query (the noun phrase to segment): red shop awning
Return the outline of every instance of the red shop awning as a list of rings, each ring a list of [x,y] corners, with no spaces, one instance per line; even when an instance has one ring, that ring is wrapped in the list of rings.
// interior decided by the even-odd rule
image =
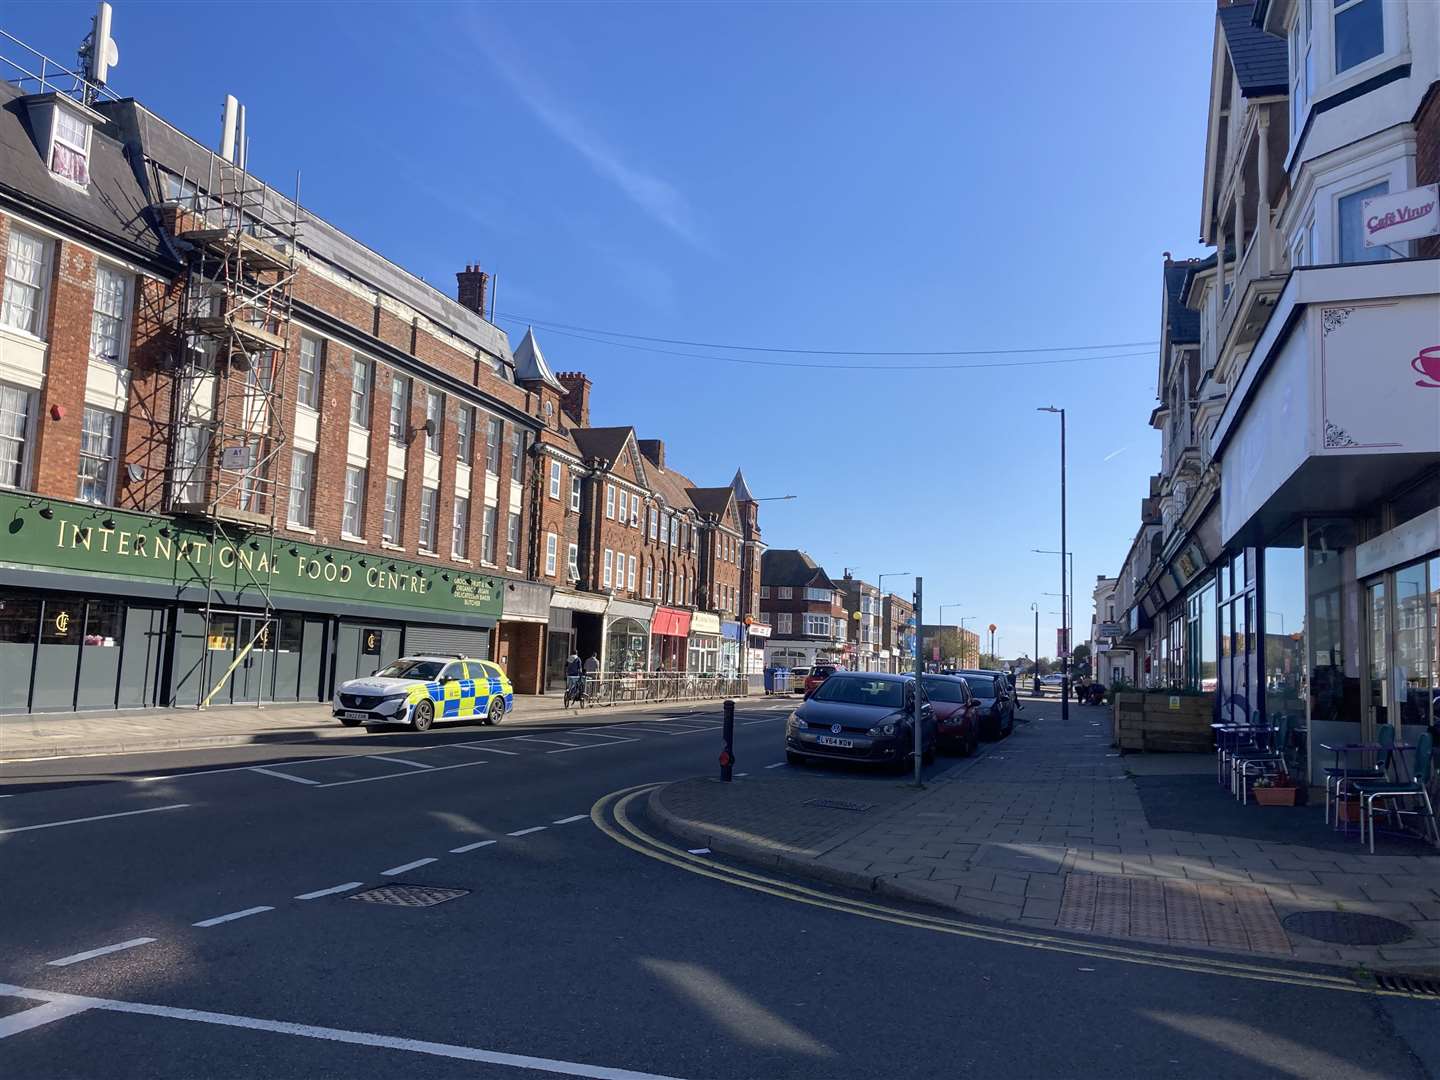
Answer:
[[[687,637],[689,633],[691,620],[691,613],[687,611],[661,607],[656,610],[652,621],[651,632],[656,635]]]

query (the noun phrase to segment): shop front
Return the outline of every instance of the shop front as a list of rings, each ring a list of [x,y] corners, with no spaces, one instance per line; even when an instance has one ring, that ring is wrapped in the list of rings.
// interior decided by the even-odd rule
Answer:
[[[720,661],[720,640],[721,622],[717,613],[698,611],[692,614],[688,644],[688,661],[686,670],[695,674],[718,674]]]
[[[8,493],[0,495],[0,512],[9,522],[0,558],[0,713],[328,700],[337,681],[368,673],[406,650],[441,647],[485,657],[489,632],[501,610],[502,598],[493,578],[446,574],[432,567],[253,534],[137,514]]]
[[[691,623],[691,612],[680,609],[659,607],[655,610],[650,629],[650,671],[684,671],[687,659],[687,646]]]
[[[545,661],[545,653],[552,588],[547,585],[512,579],[500,579],[503,596],[503,618],[497,627],[495,647],[491,650],[493,658],[507,674],[516,693],[536,694],[541,692]]]
[[[563,692],[565,685],[565,667],[568,659],[573,653],[586,660],[593,655],[598,658],[603,647],[603,621],[607,606],[607,598],[557,588],[552,592],[548,613],[545,676],[546,692]]]
[[[644,672],[650,653],[650,625],[654,612],[654,606],[622,600],[611,600],[606,612],[605,650],[602,659],[602,671],[614,674]]]
[[[739,622],[727,620],[721,622],[720,665],[719,669],[726,677],[733,677],[745,673],[742,664],[745,641],[745,627]]]

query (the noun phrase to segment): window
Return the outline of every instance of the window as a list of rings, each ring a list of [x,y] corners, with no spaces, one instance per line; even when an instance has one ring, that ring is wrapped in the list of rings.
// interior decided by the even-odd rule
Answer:
[[[12,227],[8,239],[3,301],[0,305],[0,324],[41,338],[44,331],[48,243],[41,238]]]
[[[419,549],[430,552],[436,551],[436,520],[438,516],[438,489],[422,487],[422,496],[420,502],[419,533],[418,539]]]
[[[391,442],[402,445],[405,443],[407,434],[410,390],[410,380],[404,376],[395,373],[392,381],[388,423]]]
[[[570,490],[570,510],[577,512],[581,509],[581,478],[577,476],[572,476]]]
[[[636,557],[632,555],[628,556],[627,577],[627,582],[626,587],[633,592],[636,585]]]
[[[607,483],[605,491],[606,518],[614,520],[616,511],[616,491],[614,485]]]
[[[760,598],[765,599],[770,598],[770,587],[762,585],[760,588]]]
[[[496,506],[488,505],[484,509],[482,519],[482,560],[492,565],[496,563],[498,539],[497,533],[498,523],[498,511]]]
[[[303,333],[300,338],[298,389],[298,403],[312,409],[318,409],[320,392],[324,345],[323,340]]]
[[[602,569],[602,586],[609,589],[612,585],[613,553],[611,549],[607,548],[603,550]]]
[[[647,562],[644,567],[643,594],[644,598],[650,598],[653,590],[653,573],[652,566]]]
[[[675,517],[670,518],[670,526],[669,541],[671,547],[676,546],[678,542],[680,521]]]
[[[427,389],[426,408],[426,417],[431,429],[427,435],[426,450],[431,453],[439,454],[441,450],[443,432],[444,400],[443,394],[433,389]]]
[[[792,617],[791,613],[786,612],[776,613],[776,633],[780,635],[787,635],[791,633],[792,629]]]
[[[77,500],[102,505],[111,501],[114,468],[117,414],[105,410],[86,407],[83,412],[77,491]]]
[[[342,534],[352,537],[361,537],[363,533],[364,502],[367,479],[367,471],[364,467],[349,466],[346,471],[342,523]]]
[[[563,467],[560,461],[552,461],[550,467],[549,490],[549,497],[558,500],[560,496],[562,481]]]
[[[357,356],[353,361],[350,421],[353,426],[369,430],[371,378],[369,362]]]
[[[516,425],[511,426],[511,481],[515,483],[523,483],[524,471],[524,456],[528,441],[529,433]]]
[[[90,358],[119,366],[124,366],[126,354],[125,328],[127,319],[130,280],[129,276],[103,263],[97,263],[95,280],[90,341]]]
[[[211,430],[208,425],[201,423],[189,423],[181,429],[173,463],[172,498],[174,502],[195,504],[204,502],[211,438]]]
[[[1291,29],[1289,46],[1291,98],[1291,141],[1297,141],[1304,126],[1307,108],[1314,89],[1314,62],[1312,26],[1312,4],[1316,0],[1301,0],[1294,25]]]
[[[639,495],[632,495],[631,501],[630,520],[630,525],[636,528],[640,528],[640,518],[641,508]]]
[[[456,415],[457,459],[462,463],[468,466],[472,461],[473,438],[475,412],[474,407],[462,404],[458,407]]]
[[[1340,262],[1345,263],[1355,263],[1385,260],[1390,257],[1389,249],[1383,246],[1366,247],[1364,243],[1365,225],[1363,218],[1363,201],[1388,193],[1388,182],[1383,181],[1369,187],[1340,197],[1338,203]]]
[[[402,542],[402,521],[404,510],[404,479],[396,477],[387,477],[386,482],[381,536],[383,541],[397,545]]]
[[[1384,51],[1384,15],[1381,0],[1334,0],[1334,41],[1335,71],[1337,75],[1379,55]]]
[[[578,559],[578,545],[572,543],[567,545],[567,575],[569,580],[578,580],[579,576]]]
[[[832,591],[825,589],[808,587],[804,589],[804,597],[806,600],[823,602],[827,603],[832,602]],[[869,612],[868,602],[868,598],[865,598],[866,602],[865,611]]]
[[[520,569],[520,544],[521,518],[519,513],[511,512],[507,518],[507,547],[506,566],[512,569]]]
[[[696,528],[692,527],[690,535],[690,549],[692,554],[698,554],[698,531]]]
[[[546,533],[545,575],[555,577],[556,570],[557,548],[558,541],[556,534],[552,533]]]
[[[458,559],[468,559],[469,511],[469,497],[457,496],[454,501],[454,506],[452,528],[452,556]]]
[[[313,499],[314,457],[312,453],[297,449],[292,452],[287,520],[290,525],[308,528],[313,525]]]
[[[629,516],[628,505],[629,493],[622,488],[619,492],[618,511],[618,520],[623,526],[627,521]]]
[[[804,618],[804,632],[808,635],[830,637],[832,630],[832,621],[831,616],[806,614]]]
[[[265,513],[264,493],[269,490],[269,485],[264,482],[268,480],[269,463],[261,440],[253,439],[244,444],[247,453],[245,466],[241,472],[240,505],[241,509],[259,513]]]
[[[498,476],[500,468],[503,434],[503,421],[496,417],[489,417],[487,421],[486,472]]]
[[[788,586],[779,586],[777,592],[777,599],[793,599],[793,588]]]
[[[88,184],[88,154],[90,139],[90,126],[85,120],[57,104],[54,108],[54,120],[50,164],[51,171],[60,177],[81,186]]]
[[[649,523],[648,528],[650,540],[654,541],[657,540],[658,517],[658,511],[652,507],[649,511]]]

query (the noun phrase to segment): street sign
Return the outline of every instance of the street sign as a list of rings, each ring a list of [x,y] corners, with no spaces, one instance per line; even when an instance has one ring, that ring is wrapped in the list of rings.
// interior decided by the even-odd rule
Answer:
[[[238,471],[248,468],[250,464],[250,447],[246,446],[223,447],[221,455],[221,467],[226,470]]]

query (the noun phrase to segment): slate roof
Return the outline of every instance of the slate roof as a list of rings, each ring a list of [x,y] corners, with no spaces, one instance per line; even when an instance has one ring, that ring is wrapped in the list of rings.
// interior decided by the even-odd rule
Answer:
[[[747,484],[744,478],[741,470],[738,468],[731,486],[734,491],[737,501],[742,502],[752,502],[756,501]]]
[[[770,549],[762,554],[761,583],[767,586],[805,587],[815,583],[815,587],[837,589],[836,585],[808,553],[797,549]]]
[[[1167,333],[1171,345],[1198,343],[1200,338],[1200,313],[1186,306],[1181,299],[1189,278],[1198,263],[1192,259],[1176,262],[1167,261],[1164,268],[1164,279]]]
[[[514,351],[515,374],[517,381],[538,381],[563,392],[567,389],[558,381],[548,364],[535,338],[533,327],[527,327],[526,333],[520,344]]]
[[[1226,43],[1243,96],[1256,97],[1287,93],[1289,88],[1288,77],[1288,44],[1285,40],[1266,33],[1252,24],[1253,2],[1218,8],[1218,15],[1224,29]]]
[[[570,434],[584,458],[599,457],[614,463],[619,461],[624,450],[627,439],[633,434],[633,426],[589,428],[572,428]]]
[[[501,360],[504,378],[513,377],[513,359],[506,334],[473,311],[302,207],[299,246],[310,254],[416,310],[426,318]],[[204,185],[217,158],[212,151],[130,98],[97,105],[97,109],[115,121],[132,153],[138,152],[176,176],[186,176]],[[272,189],[269,197],[277,221],[295,218],[294,202]],[[156,182],[146,171],[146,184]]]
[[[0,193],[41,217],[54,219],[107,239],[129,253],[175,265],[159,232],[153,227],[148,209],[150,200],[128,160],[117,131],[108,124],[94,125],[89,163],[90,183],[84,191],[55,178],[44,159],[45,148],[33,141],[29,110],[20,87],[0,80]]]
[[[694,507],[703,514],[712,514],[722,518],[734,494],[732,487],[704,488],[687,488],[687,494]]]

